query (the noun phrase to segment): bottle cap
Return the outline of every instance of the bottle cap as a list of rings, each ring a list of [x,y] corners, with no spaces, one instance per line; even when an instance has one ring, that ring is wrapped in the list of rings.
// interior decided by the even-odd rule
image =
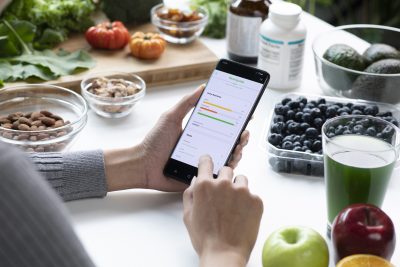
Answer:
[[[301,7],[295,4],[282,1],[277,1],[270,5],[269,10],[269,17],[273,22],[278,24],[282,26],[293,27],[297,24],[300,19],[300,15],[302,11]]]

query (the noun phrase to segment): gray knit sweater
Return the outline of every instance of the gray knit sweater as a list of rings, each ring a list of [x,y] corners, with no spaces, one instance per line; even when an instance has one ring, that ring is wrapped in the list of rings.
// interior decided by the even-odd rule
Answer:
[[[11,147],[6,146],[0,142],[0,267],[93,267],[94,265],[87,254],[73,229],[69,217],[62,200],[69,200],[92,197],[103,197],[107,192],[102,151],[77,152],[62,154],[57,153],[43,154],[33,154],[29,156]]]

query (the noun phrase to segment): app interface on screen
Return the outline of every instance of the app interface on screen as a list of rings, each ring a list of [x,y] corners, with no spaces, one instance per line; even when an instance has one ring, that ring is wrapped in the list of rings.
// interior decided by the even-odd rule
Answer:
[[[221,167],[223,167],[240,131],[247,118],[256,99],[262,88],[263,84],[217,70],[215,70],[190,119],[172,155],[172,158],[190,165],[197,167],[200,156],[207,154],[212,157],[214,164],[214,174],[217,174]]]

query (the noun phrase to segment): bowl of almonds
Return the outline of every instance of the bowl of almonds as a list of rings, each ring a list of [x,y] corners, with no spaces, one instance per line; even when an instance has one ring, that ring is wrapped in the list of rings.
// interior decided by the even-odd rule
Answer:
[[[144,97],[146,89],[146,85],[143,79],[136,75],[128,73],[116,72],[109,72],[107,73],[100,73],[91,75],[82,80],[81,85],[81,93],[88,103],[91,109],[101,116],[108,118],[119,118],[124,117],[131,113],[135,105]]]
[[[78,94],[68,89],[56,86],[43,84],[36,84],[34,85],[24,85],[4,88],[0,90],[0,141],[15,145],[28,152],[53,152],[65,150],[84,127],[87,121],[87,106],[85,100]]]

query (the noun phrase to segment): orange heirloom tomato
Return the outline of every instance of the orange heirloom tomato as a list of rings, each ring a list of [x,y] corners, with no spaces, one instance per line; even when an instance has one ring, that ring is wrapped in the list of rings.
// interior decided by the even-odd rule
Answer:
[[[137,32],[132,35],[129,46],[133,56],[142,59],[155,59],[159,58],[164,51],[166,46],[166,42],[159,34],[153,33],[149,33]]]
[[[126,46],[129,41],[130,37],[129,31],[126,28],[123,23],[119,21],[113,22],[104,22],[99,24],[95,26],[90,27],[86,32],[85,36],[88,43],[94,48],[107,49],[111,50],[120,49]]]

